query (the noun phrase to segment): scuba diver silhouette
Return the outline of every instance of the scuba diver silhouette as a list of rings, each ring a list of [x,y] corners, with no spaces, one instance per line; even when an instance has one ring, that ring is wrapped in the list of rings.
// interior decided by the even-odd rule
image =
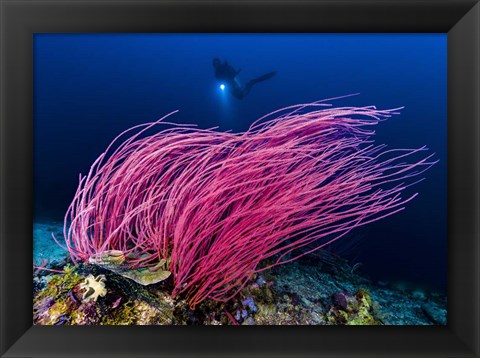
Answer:
[[[243,86],[237,77],[241,70],[236,70],[226,61],[222,62],[220,59],[216,58],[213,61],[213,66],[215,70],[215,76],[218,80],[223,81],[228,88],[232,95],[238,99],[242,99],[247,96],[254,84],[270,79],[276,74],[276,71],[269,72],[259,77],[253,79],[249,81]]]

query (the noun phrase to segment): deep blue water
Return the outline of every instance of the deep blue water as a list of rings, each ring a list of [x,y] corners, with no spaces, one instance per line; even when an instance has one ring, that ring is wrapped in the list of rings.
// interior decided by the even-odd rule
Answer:
[[[117,134],[128,127],[157,119],[173,110],[181,110],[171,120],[180,123],[196,123],[202,128],[217,126],[222,130],[243,131],[258,117],[285,106],[354,93],[361,95],[336,101],[334,105],[362,106],[375,105],[379,108],[405,107],[401,114],[377,126],[376,142],[399,148],[428,146],[441,161],[425,174],[426,180],[413,189],[421,194],[401,213],[360,229],[355,235],[363,237],[351,256],[363,264],[362,270],[377,279],[400,280],[442,289],[446,287],[447,262],[446,138],[446,34],[267,34],[261,35],[219,34],[131,34],[127,35],[93,34],[38,34],[34,36],[35,170],[35,219],[62,219],[78,183],[78,175],[87,171],[94,160]],[[214,57],[228,60],[231,65],[242,70],[239,77],[244,81],[273,70],[278,72],[274,78],[256,85],[245,99],[239,100],[221,90],[213,75],[212,61]]]

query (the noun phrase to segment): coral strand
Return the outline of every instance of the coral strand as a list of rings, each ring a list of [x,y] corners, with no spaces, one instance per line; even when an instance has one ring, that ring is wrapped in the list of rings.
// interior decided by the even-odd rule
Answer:
[[[402,197],[404,190],[413,185],[411,178],[421,174],[435,163],[430,155],[420,159],[414,159],[427,148],[386,150],[384,145],[375,146],[371,138],[374,133],[370,128],[393,114],[398,110],[378,110],[373,107],[351,107],[333,108],[318,102],[310,105],[292,106],[264,117],[245,132],[236,134],[164,123],[164,119],[138,127],[143,137],[138,133],[118,144],[122,133],[94,163],[86,177],[81,176],[78,188],[65,217],[64,233],[66,246],[74,262],[88,261],[91,256],[109,250],[123,250],[131,267],[147,266],[162,259],[168,259],[174,282],[173,295],[186,295],[192,308],[207,298],[226,302],[246,285],[255,272],[294,260],[333,242],[358,227],[401,211],[416,194]],[[146,137],[145,131],[160,125],[169,125],[167,129]],[[269,263],[263,267],[258,266],[267,259]],[[298,250],[308,246],[309,251]]]

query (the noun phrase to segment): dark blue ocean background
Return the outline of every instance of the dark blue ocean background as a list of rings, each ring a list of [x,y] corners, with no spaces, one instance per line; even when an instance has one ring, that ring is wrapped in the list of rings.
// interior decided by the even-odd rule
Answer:
[[[411,190],[420,194],[403,212],[360,229],[348,237],[360,241],[347,254],[355,262],[363,263],[361,270],[376,280],[396,281],[436,289],[445,289],[447,276],[446,89],[446,34],[122,34],[36,34],[34,40],[35,221],[61,220],[77,186],[79,173],[85,174],[92,163],[118,133],[137,124],[155,120],[174,110],[181,110],[169,120],[179,123],[196,123],[202,128],[218,126],[220,130],[243,131],[258,117],[285,106],[355,93],[360,95],[331,102],[339,106],[359,106],[374,105],[382,109],[405,106],[400,115],[378,125],[376,139],[378,144],[385,143],[391,148],[411,148],[426,145],[440,162],[425,174],[426,179]],[[274,78],[256,85],[245,99],[239,100],[221,90],[213,75],[212,61],[214,57],[228,60],[231,65],[242,70],[240,78],[245,81],[273,70],[278,71]]]

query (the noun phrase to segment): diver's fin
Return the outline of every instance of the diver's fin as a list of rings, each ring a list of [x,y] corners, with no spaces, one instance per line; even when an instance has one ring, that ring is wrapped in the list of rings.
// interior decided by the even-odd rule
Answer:
[[[256,83],[267,80],[273,77],[276,73],[276,71],[272,71],[254,79],[250,80],[245,86],[243,97],[250,92],[251,89]]]
[[[272,71],[272,72],[267,73],[250,81],[253,84],[270,79],[271,78],[276,74],[276,71]]]

